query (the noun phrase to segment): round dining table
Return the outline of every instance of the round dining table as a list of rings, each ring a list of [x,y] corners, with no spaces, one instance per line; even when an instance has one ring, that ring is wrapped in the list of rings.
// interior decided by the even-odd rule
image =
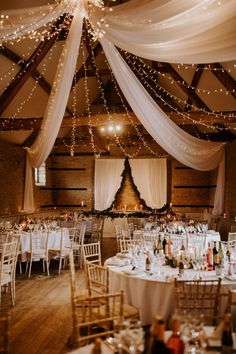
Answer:
[[[178,268],[172,268],[168,266],[160,266],[158,272],[152,272],[148,273],[144,270],[137,269],[133,269],[128,258],[121,258],[116,256],[106,260],[105,265],[109,267],[109,292],[117,292],[124,289],[125,295],[125,302],[139,309],[140,318],[142,325],[150,325],[154,316],[158,314],[166,320],[168,320],[173,313],[175,309],[174,280],[175,278],[183,280],[203,279],[204,280],[216,280],[217,278],[215,271],[205,271],[201,270],[185,269],[181,279],[178,274]],[[221,283],[221,287],[224,293],[236,288],[236,277],[233,276],[229,279],[223,279]]]

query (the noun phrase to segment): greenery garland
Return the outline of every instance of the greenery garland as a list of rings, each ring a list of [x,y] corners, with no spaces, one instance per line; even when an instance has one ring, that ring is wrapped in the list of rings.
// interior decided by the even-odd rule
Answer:
[[[124,169],[121,175],[122,179],[121,184],[115,195],[110,207],[102,211],[95,210],[92,214],[98,216],[102,215],[106,215],[112,217],[147,217],[148,213],[146,211],[148,211],[150,216],[151,215],[155,215],[157,216],[167,210],[169,206],[170,205],[166,204],[161,208],[157,209],[151,209],[153,208],[147,206],[145,200],[140,197],[140,193],[135,183],[134,182],[131,169],[128,158],[126,158],[124,164]],[[127,174],[130,178],[132,186],[137,196],[138,196],[139,202],[143,207],[145,211],[126,212],[127,213],[118,212],[114,212],[112,209],[114,204],[122,190],[124,186],[125,181],[125,177]]]

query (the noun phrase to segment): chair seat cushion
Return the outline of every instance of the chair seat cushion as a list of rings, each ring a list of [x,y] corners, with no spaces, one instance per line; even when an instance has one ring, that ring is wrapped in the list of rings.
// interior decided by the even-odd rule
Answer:
[[[135,317],[139,318],[139,313],[138,309],[133,306],[128,304],[124,304],[124,317],[126,318]]]

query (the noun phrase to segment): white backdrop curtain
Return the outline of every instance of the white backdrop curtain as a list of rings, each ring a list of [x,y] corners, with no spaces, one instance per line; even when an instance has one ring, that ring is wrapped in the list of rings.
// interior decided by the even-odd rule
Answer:
[[[101,160],[95,159],[95,179],[94,184],[95,206],[95,210],[101,211],[106,209],[110,207],[114,199],[115,195],[121,184],[122,179],[121,175],[124,169],[124,159],[99,159]]]
[[[223,208],[222,202],[224,198],[224,183],[219,179],[224,177],[224,144],[202,140],[194,137],[187,133],[176,125],[160,108],[152,98],[123,59],[114,46],[114,45],[103,37],[100,41],[103,47],[104,52],[107,58],[118,83],[123,93],[132,109],[146,129],[159,145],[179,161],[188,166],[198,170],[207,171],[214,169],[220,166],[219,170],[219,174],[216,197],[214,204],[214,214],[221,213]]]
[[[155,209],[159,209],[163,207],[167,202],[167,172],[166,159],[164,158],[162,159],[130,159],[129,161],[131,168],[131,173],[135,184],[137,188],[140,193],[140,197],[144,200],[147,206]]]
[[[51,92],[42,124],[38,135],[33,145],[27,149],[27,156],[25,182],[24,201],[23,209],[27,212],[31,212],[35,210],[34,206],[33,197],[32,167],[38,167],[46,160],[52,149],[59,131],[64,114],[69,95],[76,66],[82,32],[83,18],[83,12],[78,3],[78,7],[75,12],[67,39],[60,57]]]

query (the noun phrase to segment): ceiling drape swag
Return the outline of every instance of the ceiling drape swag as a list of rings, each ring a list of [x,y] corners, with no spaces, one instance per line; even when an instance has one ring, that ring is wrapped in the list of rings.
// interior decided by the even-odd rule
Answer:
[[[74,1],[68,2],[61,1],[61,3],[54,5],[55,4],[37,7],[9,10],[1,10],[1,16],[8,16],[8,20],[4,20],[3,24],[0,28],[0,40],[9,40],[16,39],[23,36],[28,34],[30,31],[34,31],[42,27],[55,20],[66,13],[73,13]]]
[[[114,7],[112,12],[107,12],[104,16],[104,12],[98,9],[94,9],[89,20],[93,27],[98,33],[105,32],[105,37],[115,45],[122,49],[147,59],[167,62],[193,64],[235,60],[236,56],[236,11],[235,0],[224,0],[220,1],[210,0],[152,0],[146,1],[132,0],[130,2]]]
[[[31,148],[27,150],[26,177],[24,207],[25,211],[33,211],[32,198],[28,198],[33,188],[31,166],[37,167],[46,160],[53,146],[60,127],[69,94],[79,48],[82,29],[82,21],[84,16],[88,18],[103,46],[104,50],[120,86],[135,113],[152,136],[167,152],[186,165],[201,170],[210,170],[219,166],[217,189],[215,194],[214,213],[221,213],[223,206],[223,192],[224,166],[224,146],[220,144],[207,142],[194,138],[177,127],[161,110],[151,98],[120,56],[114,47],[115,45],[136,55],[152,60],[176,63],[206,63],[236,60],[236,11],[235,0],[132,0],[125,4],[114,7],[112,12],[108,11],[101,11],[94,0],[90,0],[90,13],[86,14],[85,10],[88,2],[84,0],[63,0],[58,4],[37,8],[12,11],[4,11],[9,17],[9,21],[4,19],[0,32],[0,41],[9,40],[23,36],[29,31],[38,29],[64,13],[69,12],[74,16],[58,68],[52,91],[38,138]],[[137,100],[142,100],[142,108]]]
[[[224,154],[224,144],[221,143],[211,142],[195,138],[177,126],[160,108],[145,89],[111,42],[110,42],[103,37],[100,41],[103,47],[104,52],[108,60],[117,81],[123,93],[132,109],[139,119],[145,128],[160,146],[172,156],[185,165],[198,170],[207,171],[217,168],[220,165],[218,182],[224,178],[223,164]],[[223,184],[218,184],[216,194],[213,211],[215,214],[223,210],[224,191]]]
[[[63,49],[60,58],[46,110],[42,124],[38,135],[33,145],[27,149],[27,157],[25,181],[24,202],[23,211],[30,212],[35,210],[33,200],[32,167],[38,167],[46,160],[52,149],[59,131],[64,114],[69,95],[76,66],[82,32],[83,18],[83,13],[79,1],[71,25],[70,30]]]

